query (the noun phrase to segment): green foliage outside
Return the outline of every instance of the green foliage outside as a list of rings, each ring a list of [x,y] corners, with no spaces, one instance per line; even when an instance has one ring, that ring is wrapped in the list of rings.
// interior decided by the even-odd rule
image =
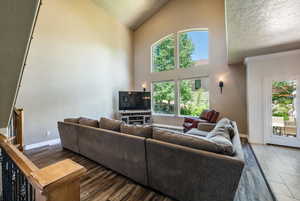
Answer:
[[[179,54],[180,64],[180,68],[187,68],[191,67],[195,62],[192,59],[192,55],[195,49],[193,42],[189,39],[187,34],[185,33],[181,33],[179,39],[179,50],[180,50]]]
[[[173,35],[163,40],[154,46],[152,50],[153,58],[153,71],[156,72],[168,71],[169,70],[175,69],[175,36]]]
[[[291,116],[294,110],[295,110],[293,102],[295,97],[296,85],[297,84],[293,81],[284,81],[280,82],[273,82],[273,90],[272,101],[273,105],[272,110],[273,116],[282,117],[285,119],[283,120],[289,120],[289,116]]]
[[[199,116],[203,110],[209,108],[209,94],[207,90],[202,88],[194,90],[193,91],[193,87],[195,80],[184,80],[180,82],[180,95],[181,93],[180,100],[180,114],[182,115]]]
[[[185,80],[180,82],[180,115],[187,115],[198,116],[203,110],[208,108],[208,98],[208,93],[203,89],[193,90],[193,84],[192,80]],[[152,50],[153,56],[153,72],[160,72],[175,69],[175,36],[170,36],[160,42],[154,46]],[[175,82],[161,82],[159,83],[154,83],[153,88],[154,88],[153,92],[154,104],[154,110],[156,113],[173,114],[175,113],[174,103],[175,99]],[[180,68],[188,68],[194,64],[194,62],[192,59],[192,55],[195,48],[192,41],[188,37],[187,33],[181,33],[179,39],[179,46],[180,50],[179,54],[180,62]]]
[[[157,83],[154,83],[153,86],[154,91],[153,96],[155,104],[154,105],[154,111],[157,113],[170,114],[174,114],[175,110],[174,106],[175,96],[175,83],[173,82],[161,82]]]

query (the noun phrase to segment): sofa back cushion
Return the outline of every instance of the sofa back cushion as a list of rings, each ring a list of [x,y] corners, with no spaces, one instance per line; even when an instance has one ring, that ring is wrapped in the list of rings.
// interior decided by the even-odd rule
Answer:
[[[78,125],[79,121],[80,118],[67,118],[63,120],[65,121],[63,122],[72,123],[77,123]]]
[[[150,138],[152,138],[152,134],[153,130],[151,126],[134,125],[131,125],[123,123],[122,125],[121,123],[120,132],[123,133],[133,135],[141,137]]]
[[[114,131],[119,132],[120,132],[120,130],[121,124],[124,122],[117,120],[111,119],[103,117],[101,119],[100,117],[99,126],[100,128]]]
[[[97,120],[87,118],[83,117],[80,117],[79,120],[79,124],[92,127],[99,128],[99,124]]]
[[[185,146],[192,148],[211,152],[216,153],[232,156],[233,156],[235,152],[233,147],[232,142],[225,137],[221,135],[206,137],[192,135],[166,130],[165,130],[154,128],[153,131],[153,139],[175,144]]]
[[[209,140],[204,137],[190,135],[184,134],[180,134],[177,132],[170,131],[154,128],[153,131],[153,139],[175,144],[189,147],[191,148],[203,150],[216,153],[220,153],[220,151],[217,145],[213,142]]]

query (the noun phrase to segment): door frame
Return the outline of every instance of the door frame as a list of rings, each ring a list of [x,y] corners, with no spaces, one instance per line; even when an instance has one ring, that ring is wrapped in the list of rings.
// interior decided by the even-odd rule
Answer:
[[[275,76],[269,77],[264,79],[263,84],[264,106],[264,143],[267,144],[273,144],[294,147],[300,147],[300,75],[277,75],[279,76]],[[296,91],[296,118],[297,134],[295,138],[290,137],[280,136],[273,135],[272,118],[272,85],[273,81],[284,81],[287,80],[296,80],[296,86],[297,84]]]

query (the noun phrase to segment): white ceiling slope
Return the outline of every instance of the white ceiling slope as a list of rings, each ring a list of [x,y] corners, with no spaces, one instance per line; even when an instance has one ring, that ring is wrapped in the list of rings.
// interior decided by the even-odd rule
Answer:
[[[228,59],[230,64],[241,62],[243,61],[245,57],[271,53],[283,51],[300,48],[300,0],[226,0],[226,17],[228,52]]]
[[[136,29],[168,2],[170,0],[93,0],[96,4],[100,6],[106,10],[112,15],[116,17],[119,21],[127,26],[132,29]]]

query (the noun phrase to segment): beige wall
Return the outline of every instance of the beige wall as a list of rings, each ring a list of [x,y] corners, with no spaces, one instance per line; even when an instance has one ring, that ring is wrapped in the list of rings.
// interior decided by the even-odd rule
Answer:
[[[12,108],[13,106],[19,80],[20,74],[23,68],[23,63],[25,51],[30,37],[31,29],[35,16],[36,9],[39,2],[38,0],[1,0],[0,11],[0,89],[1,93],[0,104],[0,127],[7,127]]]
[[[6,135],[7,133],[7,128],[0,128],[0,133]]]
[[[85,116],[98,119],[101,116],[113,116],[117,108],[117,94],[119,90],[128,90],[133,86],[132,72],[132,32],[123,25],[119,23],[111,16],[107,15],[105,11],[89,0],[44,0],[40,13],[33,41],[23,79],[17,103],[17,106],[24,108],[25,114],[25,144],[30,144],[53,139],[58,138],[57,121],[67,117]],[[46,135],[49,131],[50,135]]]
[[[222,116],[225,116],[237,121],[240,132],[247,133],[246,112],[246,92],[245,69],[243,65],[227,66],[226,44],[225,25],[224,0],[172,0],[155,15],[137,30],[134,33],[134,67],[135,89],[141,89],[142,83],[147,82],[148,88],[151,86],[151,81],[166,79],[178,79],[206,75],[210,76],[210,106],[221,112]],[[152,44],[168,34],[182,30],[191,28],[208,28],[210,41],[209,44],[210,52],[209,50],[210,64],[200,67],[193,68],[186,70],[178,69],[168,73],[150,73],[151,55],[150,48]],[[157,116],[153,119],[157,123],[166,123],[176,125],[181,125],[183,120],[181,117],[174,117]],[[221,77],[225,84],[223,94],[219,93],[218,82]]]

